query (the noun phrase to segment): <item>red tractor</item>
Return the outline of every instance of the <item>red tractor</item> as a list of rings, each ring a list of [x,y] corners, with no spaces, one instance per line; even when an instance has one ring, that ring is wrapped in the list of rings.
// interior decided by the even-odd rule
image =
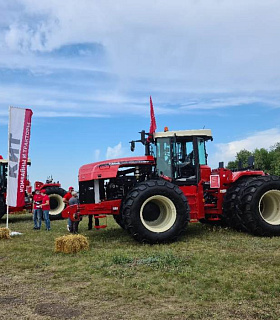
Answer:
[[[50,220],[61,219],[61,213],[65,206],[63,200],[63,196],[67,193],[61,186],[59,182],[53,183],[52,178],[46,180],[46,183],[35,181],[35,189],[45,189],[50,198],[50,208],[51,206],[50,215]],[[6,200],[7,178],[7,169],[8,161],[4,159],[0,155],[0,220],[6,213]],[[32,187],[29,180],[25,178],[25,188],[26,192],[25,201],[25,207],[9,207],[9,213],[11,213],[26,210],[32,211]],[[30,160],[27,161],[29,166],[31,164]]]
[[[8,160],[4,159],[0,154],[0,219],[2,218],[4,214],[6,214],[6,202],[7,182],[7,172]],[[28,198],[28,191],[32,189],[29,179],[25,179],[25,190],[27,190],[25,198],[25,206],[23,207],[9,207],[9,213],[11,213],[21,211],[25,209],[30,210],[31,210],[32,206],[32,205],[31,201],[29,196]],[[28,161],[28,165],[32,164],[31,163],[29,159]]]
[[[261,236],[280,236],[280,177],[267,175],[262,171],[253,170],[253,164],[251,160],[250,168],[242,169],[234,172],[223,167],[223,163],[219,163],[219,168],[212,170],[207,164],[206,142],[212,139],[211,129],[198,130],[170,131],[154,133],[151,142],[147,140],[145,131],[141,131],[141,141],[145,146],[145,156],[108,160],[82,166],[79,171],[79,194],[80,204],[68,207],[61,213],[64,218],[69,216],[73,221],[84,215],[93,215],[98,219],[112,214],[116,222],[139,242],[154,243],[174,242],[185,230],[189,221],[216,224],[223,224]],[[131,149],[134,150],[136,140],[131,142]]]

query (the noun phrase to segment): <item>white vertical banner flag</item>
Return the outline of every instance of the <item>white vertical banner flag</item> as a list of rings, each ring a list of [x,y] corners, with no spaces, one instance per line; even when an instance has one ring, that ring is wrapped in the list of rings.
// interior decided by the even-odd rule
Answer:
[[[9,114],[8,144],[8,155],[9,153],[8,162],[7,193],[6,202],[7,206],[18,207],[23,207],[25,204],[25,183],[27,172],[27,168],[29,145],[30,140],[31,126],[32,110],[10,107]]]

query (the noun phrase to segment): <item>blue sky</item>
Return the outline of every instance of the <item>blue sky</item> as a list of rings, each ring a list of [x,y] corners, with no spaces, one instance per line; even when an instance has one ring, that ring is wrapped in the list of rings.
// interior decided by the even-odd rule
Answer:
[[[70,185],[78,186],[78,170],[81,165],[99,160],[132,155],[128,142],[139,137],[138,130],[149,130],[149,95],[153,98],[158,131],[162,131],[165,125],[171,130],[211,128],[215,139],[208,143],[209,162],[212,167],[216,167],[219,161],[233,160],[237,152],[242,149],[268,148],[280,140],[280,58],[280,2],[275,0],[260,1],[256,0],[209,0],[205,1],[185,0],[98,1],[94,0],[67,1],[47,0],[26,0],[10,1],[0,0],[0,134],[1,138],[0,154],[7,157],[7,138],[8,106],[29,107],[34,111],[31,136],[30,155],[32,162],[29,172],[30,181],[43,180],[50,174],[66,188]],[[140,155],[145,151],[139,144],[134,155]]]

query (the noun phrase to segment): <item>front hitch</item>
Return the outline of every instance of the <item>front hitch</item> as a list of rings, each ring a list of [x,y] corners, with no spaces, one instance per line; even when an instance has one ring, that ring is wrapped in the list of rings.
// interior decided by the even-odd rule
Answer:
[[[73,205],[67,206],[61,213],[63,218],[70,218],[71,221],[80,221],[80,214],[79,205],[75,204]]]

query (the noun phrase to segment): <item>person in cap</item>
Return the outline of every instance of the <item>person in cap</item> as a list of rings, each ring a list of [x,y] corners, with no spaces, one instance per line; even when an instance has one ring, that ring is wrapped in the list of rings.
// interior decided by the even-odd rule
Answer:
[[[69,201],[72,197],[72,193],[74,190],[74,188],[73,187],[69,187],[68,192],[64,195],[63,200],[63,202],[67,205],[69,205]]]
[[[33,198],[33,207],[32,205],[33,213],[33,217],[34,225],[33,229],[36,230],[40,230],[41,226],[42,218],[42,209],[40,206],[42,203],[43,196],[40,194],[40,190],[38,189],[36,189]]]
[[[43,197],[41,207],[43,211],[43,215],[47,231],[50,231],[50,220],[49,216],[50,206],[50,199],[48,195],[46,194],[46,190],[42,188],[41,193]]]
[[[69,201],[72,197],[72,193],[74,190],[74,188],[70,186],[67,193],[64,195],[63,200],[63,201],[67,207],[69,205]],[[68,218],[67,230],[70,231],[71,220],[72,219]]]

